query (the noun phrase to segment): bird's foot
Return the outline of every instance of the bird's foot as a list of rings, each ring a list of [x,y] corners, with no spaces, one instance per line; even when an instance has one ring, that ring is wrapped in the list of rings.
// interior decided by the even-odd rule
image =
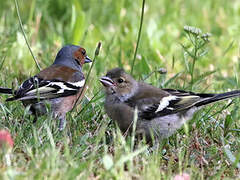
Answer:
[[[62,131],[63,131],[66,125],[66,119],[64,115],[62,118],[62,115],[59,119],[59,130]]]

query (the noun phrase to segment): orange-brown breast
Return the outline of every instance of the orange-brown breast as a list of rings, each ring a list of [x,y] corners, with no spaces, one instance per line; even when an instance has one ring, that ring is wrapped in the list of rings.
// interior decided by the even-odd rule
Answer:
[[[77,104],[76,105],[81,102],[81,100],[84,96],[84,95],[86,88],[85,88],[81,94],[81,91],[83,90],[81,90],[75,95],[70,96],[66,97],[64,97],[61,103],[61,104],[57,110],[57,114],[60,114],[69,112],[74,106],[77,100],[78,100]]]

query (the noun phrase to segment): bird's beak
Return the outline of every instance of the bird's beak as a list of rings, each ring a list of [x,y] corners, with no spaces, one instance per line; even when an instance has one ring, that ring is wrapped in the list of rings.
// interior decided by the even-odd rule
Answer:
[[[89,63],[93,61],[87,56],[86,55],[84,63]]]
[[[100,78],[100,82],[104,85],[103,86],[107,87],[114,86],[115,85],[112,79],[106,76],[104,76]]]

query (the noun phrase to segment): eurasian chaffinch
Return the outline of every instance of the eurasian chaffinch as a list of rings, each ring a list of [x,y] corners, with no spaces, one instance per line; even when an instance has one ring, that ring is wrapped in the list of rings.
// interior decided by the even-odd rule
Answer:
[[[220,94],[200,94],[181,90],[169,89],[160,89],[143,82],[138,82],[121,68],[116,68],[111,70],[103,77],[100,80],[104,87],[106,92],[105,107],[106,112],[111,119],[117,122],[120,129],[124,134],[131,130],[133,122],[135,108],[137,108],[138,118],[136,125],[136,134],[141,135],[145,135],[147,142],[151,142],[153,137],[159,140],[170,136],[186,122],[192,118],[195,112],[205,105],[221,100],[238,96],[240,96],[240,90],[237,90]]]
[[[57,54],[55,60],[52,65],[45,69],[41,71],[36,75],[24,81],[16,91],[8,88],[0,88],[0,93],[11,94],[14,96],[9,98],[5,101],[11,101],[18,100],[22,101],[24,106],[30,106],[30,110],[35,117],[33,121],[36,121],[38,116],[46,114],[47,110],[46,107],[46,103],[50,104],[54,117],[60,119],[59,126],[60,131],[64,128],[66,119],[66,113],[70,111],[74,106],[77,100],[82,98],[83,94],[81,91],[85,91],[82,88],[85,82],[85,78],[82,69],[83,64],[88,63],[93,61],[87,56],[85,49],[79,46],[73,45],[67,45],[62,48]]]

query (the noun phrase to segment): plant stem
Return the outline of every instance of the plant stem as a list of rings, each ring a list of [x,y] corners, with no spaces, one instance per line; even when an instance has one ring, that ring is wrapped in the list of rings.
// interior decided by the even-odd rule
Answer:
[[[75,108],[77,104],[79,99],[84,91],[84,90],[86,87],[87,81],[88,83],[89,76],[93,67],[95,63],[96,58],[99,54],[99,53],[101,46],[101,42],[99,42],[97,47],[95,51],[95,55],[94,56],[93,61],[86,77],[86,79],[81,91],[81,92],[78,97],[77,100],[74,105],[71,111],[72,112],[74,108]],[[79,103],[81,103],[82,99],[81,99]]]
[[[143,0],[142,3],[142,9],[141,14],[140,25],[138,35],[136,47],[133,60],[132,63],[131,70],[131,74],[133,74],[133,70],[136,58],[138,48],[140,41],[141,34],[143,22],[144,14],[145,0]]]
[[[194,45],[194,53],[192,66],[191,71],[191,88],[192,88],[194,81],[193,83],[194,79],[194,69],[197,58],[198,60],[197,53],[198,49],[198,45],[197,42],[198,44],[196,37],[195,40],[193,41],[195,41],[193,45]]]
[[[38,62],[33,53],[29,43],[26,36],[23,26],[20,15],[19,10],[19,8],[17,0],[15,0],[15,5],[16,9],[19,22],[21,31],[22,31],[25,41],[32,56],[38,69],[39,69],[40,72],[41,68]]]

